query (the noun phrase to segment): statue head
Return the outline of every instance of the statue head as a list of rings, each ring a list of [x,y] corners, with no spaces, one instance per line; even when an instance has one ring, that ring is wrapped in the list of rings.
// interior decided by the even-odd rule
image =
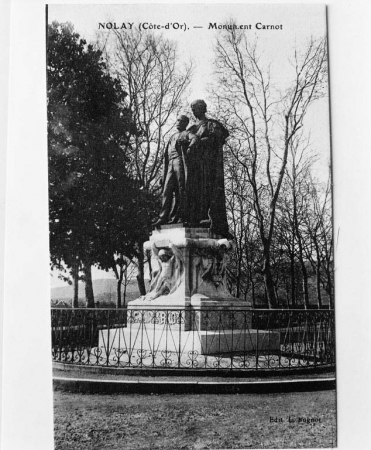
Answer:
[[[184,115],[180,115],[177,117],[176,126],[176,127],[178,131],[182,131],[186,129],[189,123],[189,119],[188,116]]]
[[[191,103],[191,108],[193,113],[196,118],[198,118],[206,113],[207,109],[207,106],[205,101],[201,99],[197,99]]]
[[[171,251],[170,250],[162,249],[158,252],[158,258],[163,262],[167,262],[173,255]]]

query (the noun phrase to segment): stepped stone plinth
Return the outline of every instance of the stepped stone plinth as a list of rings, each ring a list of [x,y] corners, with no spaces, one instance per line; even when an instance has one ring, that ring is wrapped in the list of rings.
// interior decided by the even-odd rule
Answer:
[[[160,351],[186,352],[193,351],[206,355],[210,354],[252,351],[257,349],[274,351],[279,349],[280,341],[279,333],[261,331],[251,329],[252,311],[247,302],[235,298],[228,292],[226,268],[229,253],[233,248],[232,241],[211,233],[208,228],[188,228],[179,224],[164,226],[153,231],[149,241],[144,244],[144,250],[151,250],[152,280],[149,293],[128,304],[128,328],[103,330],[100,335],[100,347],[118,348],[130,346],[135,349],[155,352]]]
[[[233,242],[212,233],[206,228],[192,228],[182,227],[183,226],[164,226],[159,229],[154,230],[149,240],[144,245],[145,250],[151,250],[152,254],[151,264],[154,275],[150,292],[146,295],[132,302],[128,306],[129,311],[144,308],[164,308],[185,310],[184,330],[197,329],[202,330],[208,327],[215,327],[218,323],[226,329],[233,328],[244,328],[246,324],[251,325],[251,314],[247,315],[246,311],[249,307],[247,302],[237,299],[230,294],[227,288],[227,278],[226,269],[228,254],[233,248]],[[229,309],[237,312],[232,315],[219,313]]]

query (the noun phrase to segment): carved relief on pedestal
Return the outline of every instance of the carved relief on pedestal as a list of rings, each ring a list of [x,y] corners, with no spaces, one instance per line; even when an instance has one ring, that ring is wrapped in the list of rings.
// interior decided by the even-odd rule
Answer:
[[[195,282],[192,289],[193,293],[202,293],[206,295],[217,295],[223,297],[230,296],[227,289],[226,276],[226,269],[228,261],[228,254],[232,246],[231,242],[226,239],[223,239],[216,241],[216,245],[203,248],[194,248],[193,251],[194,270],[195,276]]]
[[[182,252],[178,247],[171,243],[169,243],[169,248],[157,248],[156,244],[152,242],[152,258],[156,260],[158,264],[158,270],[153,272],[153,277],[150,286],[150,292],[140,298],[144,301],[150,301],[162,296],[168,295],[172,293],[180,286],[184,269],[184,264]]]

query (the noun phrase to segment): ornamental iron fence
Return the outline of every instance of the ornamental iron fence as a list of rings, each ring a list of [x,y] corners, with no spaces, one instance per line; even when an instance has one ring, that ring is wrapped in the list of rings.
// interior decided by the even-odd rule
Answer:
[[[335,365],[335,331],[333,310],[258,310],[254,309],[194,308],[177,309],[161,308],[151,309],[145,308],[128,309],[78,309],[52,308],[51,313],[52,343],[52,357],[55,362],[85,366],[128,368],[197,369],[263,370],[292,369]]]

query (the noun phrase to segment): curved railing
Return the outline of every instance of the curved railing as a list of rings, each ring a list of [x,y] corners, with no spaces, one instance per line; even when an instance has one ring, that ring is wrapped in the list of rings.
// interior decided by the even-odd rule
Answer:
[[[52,353],[53,361],[68,364],[87,366],[126,368],[136,368],[242,370],[285,370],[335,365],[335,331],[333,310],[254,310],[245,308],[231,309],[216,308],[152,309],[144,308],[138,309],[76,309],[52,308],[51,314],[52,336]]]

